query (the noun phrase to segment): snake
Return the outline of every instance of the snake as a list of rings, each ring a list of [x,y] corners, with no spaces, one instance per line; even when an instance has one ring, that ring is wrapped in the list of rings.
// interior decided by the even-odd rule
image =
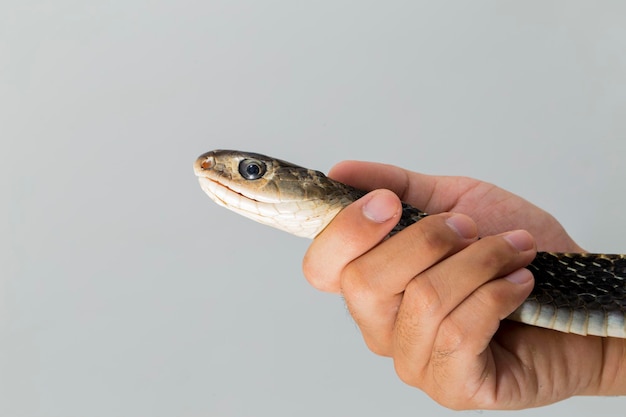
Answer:
[[[302,237],[314,239],[333,219],[340,211],[366,194],[366,192],[329,178],[322,172],[306,168],[278,159],[256,153],[231,150],[215,150],[199,155],[194,164],[194,171],[204,192],[216,203],[250,219]],[[581,335],[626,338],[626,255],[620,254],[539,252],[527,267],[533,274],[535,283],[531,293],[507,319],[533,326]],[[388,238],[429,215],[403,201],[400,220],[387,237]]]

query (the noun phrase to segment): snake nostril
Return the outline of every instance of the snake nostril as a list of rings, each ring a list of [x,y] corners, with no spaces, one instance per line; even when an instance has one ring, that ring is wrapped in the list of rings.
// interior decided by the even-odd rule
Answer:
[[[213,156],[209,156],[200,164],[201,168],[206,170],[210,169],[215,165],[215,161]]]

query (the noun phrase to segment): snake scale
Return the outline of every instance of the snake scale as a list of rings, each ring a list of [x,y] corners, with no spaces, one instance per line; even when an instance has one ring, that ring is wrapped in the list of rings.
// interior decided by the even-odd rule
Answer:
[[[313,238],[324,229],[339,211],[366,193],[329,178],[321,172],[304,168],[281,160],[255,153],[224,150],[216,150],[202,154],[194,163],[194,170],[202,188],[215,202],[244,216],[302,237]],[[538,252],[536,257],[528,267],[535,277],[535,285],[531,294],[508,319],[539,327],[577,334],[626,338],[626,255],[608,254]],[[390,236],[428,215],[403,202],[403,214]]]

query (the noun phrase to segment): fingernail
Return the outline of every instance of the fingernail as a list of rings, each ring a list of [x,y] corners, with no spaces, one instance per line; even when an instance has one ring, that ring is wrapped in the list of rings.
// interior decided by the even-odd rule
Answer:
[[[532,274],[529,270],[525,269],[521,269],[512,273],[505,277],[506,280],[512,283],[517,284],[524,284],[532,280],[533,276]]]
[[[446,219],[447,225],[457,233],[461,237],[465,239],[469,239],[477,237],[477,229],[475,224],[468,216],[457,214],[455,214],[450,217]]]
[[[504,235],[504,239],[505,239],[516,249],[521,252],[525,251],[530,250],[534,247],[534,242],[532,236],[527,232],[523,230],[517,230]]]
[[[363,206],[362,211],[365,216],[371,220],[378,223],[383,223],[397,215],[398,210],[398,206],[394,200],[394,196],[387,195],[387,193],[377,193],[372,196],[372,198]]]

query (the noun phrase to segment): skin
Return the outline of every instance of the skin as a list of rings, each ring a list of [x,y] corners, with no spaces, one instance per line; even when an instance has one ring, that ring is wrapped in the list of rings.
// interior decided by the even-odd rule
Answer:
[[[392,358],[397,375],[406,383],[422,390],[442,405],[454,409],[518,409],[547,405],[575,395],[626,395],[626,371],[623,364],[626,353],[626,340],[572,335],[502,320],[517,308],[532,290],[533,276],[525,267],[538,251],[583,252],[552,216],[521,198],[493,185],[468,178],[429,176],[382,164],[348,161],[339,164],[330,171],[330,177],[364,190],[375,190],[342,211],[312,243],[304,258],[303,269],[306,277],[313,286],[323,291],[341,293],[368,346],[374,353]],[[400,217],[400,199],[435,215],[430,216],[388,239],[384,239]]]

